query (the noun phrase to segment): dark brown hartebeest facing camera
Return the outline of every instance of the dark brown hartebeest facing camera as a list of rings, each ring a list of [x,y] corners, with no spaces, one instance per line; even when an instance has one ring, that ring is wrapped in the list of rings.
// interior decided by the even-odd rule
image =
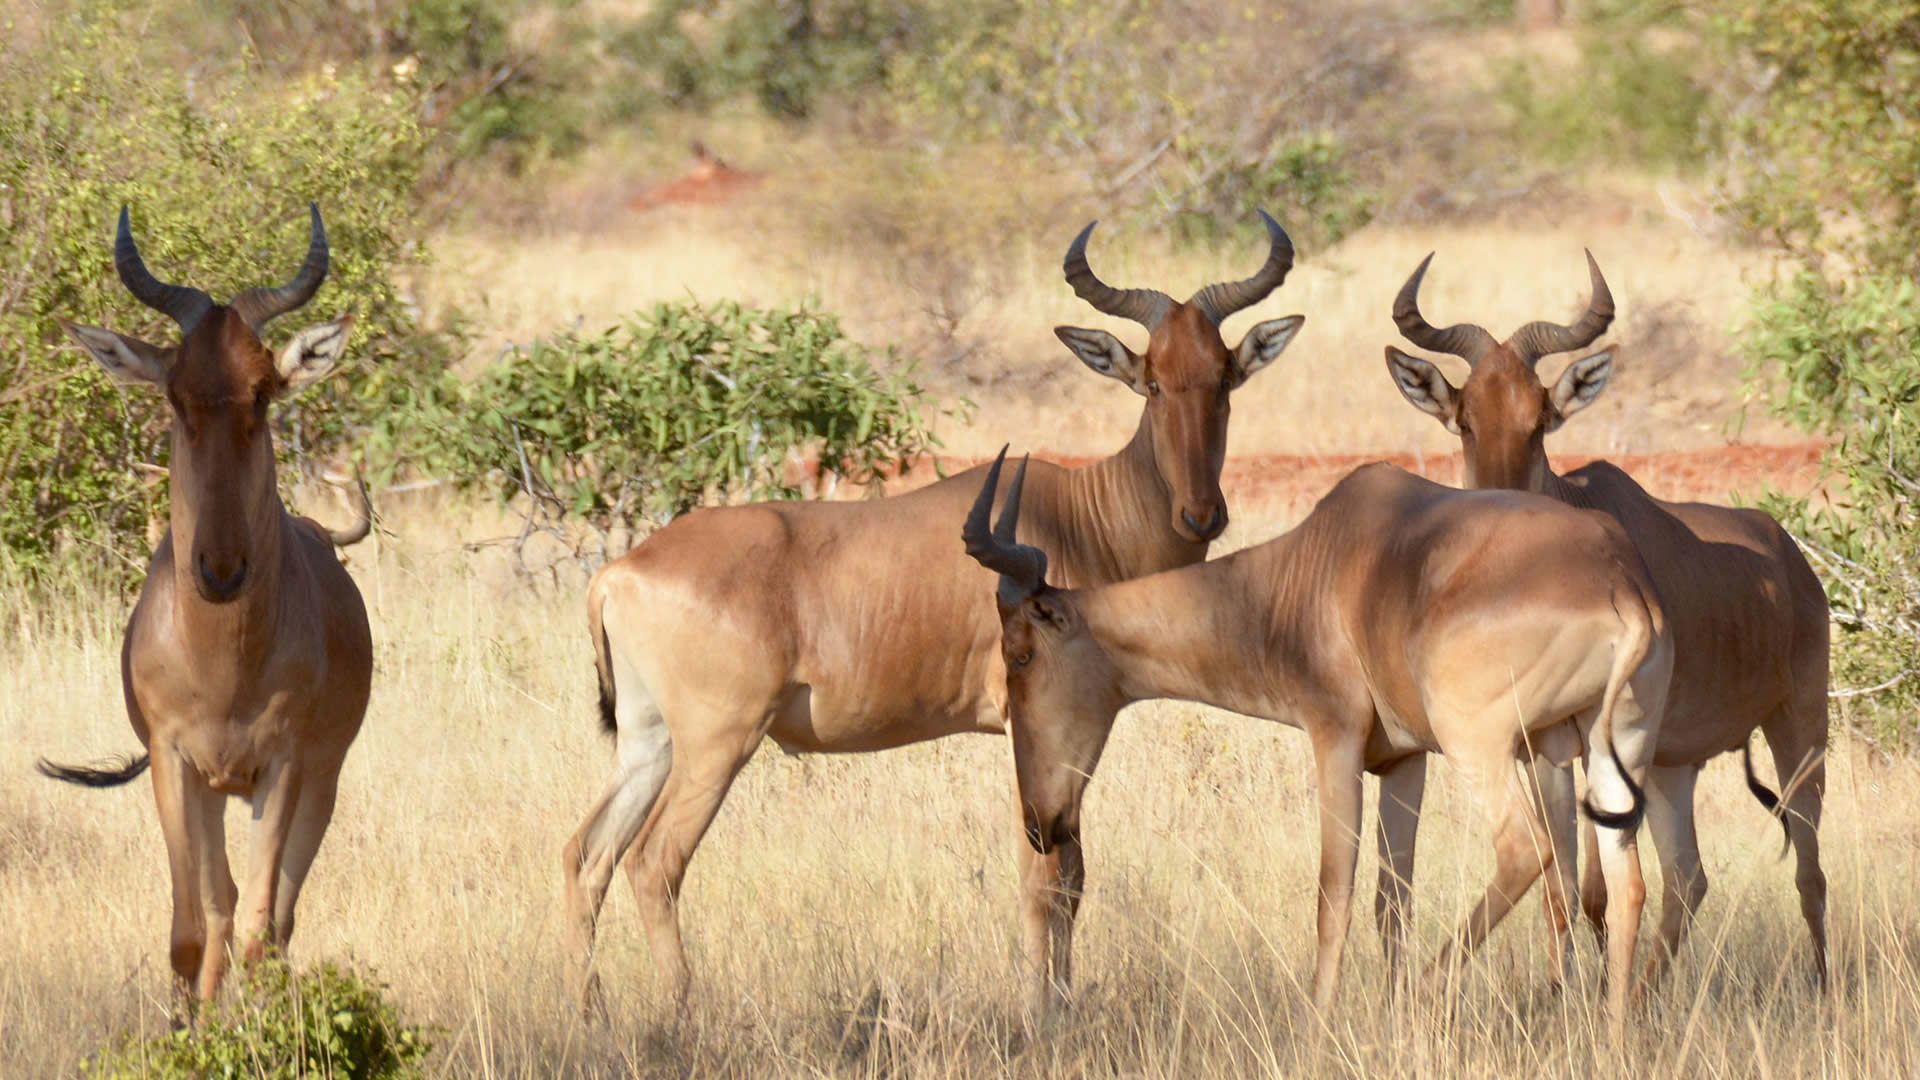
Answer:
[[[1615,314],[1612,294],[1589,251],[1591,299],[1576,323],[1531,322],[1502,343],[1477,324],[1434,328],[1419,312],[1418,290],[1433,255],[1421,262],[1396,297],[1392,315],[1403,336],[1417,347],[1465,359],[1470,374],[1455,388],[1432,362],[1386,347],[1386,366],[1405,398],[1462,439],[1465,487],[1525,489],[1611,515],[1621,523],[1646,562],[1672,626],[1677,655],[1668,712],[1651,770],[1648,823],[1663,869],[1662,939],[1642,975],[1649,984],[1659,978],[1708,890],[1693,821],[1694,788],[1701,766],[1716,755],[1746,747],[1756,726],[1768,740],[1785,793],[1784,805],[1747,770],[1748,783],[1762,803],[1784,815],[1785,828],[1798,860],[1796,883],[1813,946],[1816,978],[1828,983],[1825,886],[1818,847],[1828,726],[1829,618],[1825,589],[1790,535],[1763,511],[1654,499],[1620,468],[1598,461],[1562,477],[1551,471],[1543,438],[1600,395],[1611,373],[1611,349],[1574,360],[1550,387],[1535,370],[1543,356],[1586,348],[1606,330]],[[1565,922],[1575,882],[1571,774],[1562,772],[1546,795],[1555,823],[1559,873],[1549,877],[1548,918]],[[1590,857],[1597,838],[1586,828],[1589,861],[1579,890],[1588,919],[1602,933],[1607,886]]]
[[[688,863],[738,771],[767,737],[793,752],[877,751],[961,732],[1003,733],[1004,679],[988,577],[951,543],[951,531],[972,498],[981,474],[977,468],[896,498],[845,503],[783,502],[701,509],[679,518],[594,576],[586,601],[605,727],[617,735],[617,773],[564,851],[570,962],[585,1005],[599,1000],[591,962],[596,919],[616,865],[624,859],[657,965],[682,1002],[689,982],[674,905]],[[1140,323],[1150,334],[1140,354],[1106,331],[1061,327],[1055,333],[1091,370],[1125,384],[1145,401],[1136,434],[1116,455],[1079,470],[1036,464],[1030,478],[1024,540],[1048,552],[1063,580],[1084,584],[1110,582],[1200,561],[1229,520],[1220,481],[1232,392],[1278,357],[1304,321],[1299,315],[1258,323],[1231,349],[1219,332],[1225,318],[1257,303],[1282,283],[1295,258],[1287,234],[1263,212],[1271,246],[1264,266],[1248,280],[1204,286],[1183,304],[1156,290],[1112,288],[1094,275],[1084,253],[1092,224],[1071,243],[1064,262],[1066,280],[1098,312]],[[1058,882],[1057,862],[1033,857],[1023,869],[1027,957],[1045,970],[1048,895]]]
[[[1069,880],[1051,908],[1057,960],[1064,966],[1082,878],[1080,807],[1118,711],[1133,701],[1166,698],[1195,701],[1300,727],[1310,735],[1319,782],[1321,851],[1314,1002],[1324,1012],[1333,1002],[1349,920],[1362,820],[1362,772],[1371,771],[1423,787],[1427,752],[1442,752],[1464,778],[1493,825],[1496,871],[1481,900],[1429,971],[1429,983],[1451,974],[1452,962],[1477,948],[1544,868],[1550,849],[1524,755],[1532,746],[1563,772],[1583,749],[1593,763],[1587,812],[1622,837],[1601,850],[1610,892],[1610,1022],[1622,1032],[1643,893],[1634,835],[1644,803],[1637,781],[1650,764],[1674,653],[1647,571],[1617,521],[1520,492],[1460,492],[1377,462],[1349,473],[1290,533],[1217,560],[1101,587],[1068,589],[1049,586],[1047,554],[1015,539],[1022,481],[1017,474],[995,529],[987,528],[999,467],[990,472],[961,532],[966,552],[995,574],[1011,731],[1026,834],[1034,850],[1061,859]],[[1382,862],[1411,872],[1414,815],[1382,785]],[[1383,918],[1390,982],[1397,983],[1406,930],[1400,918]]]
[[[173,895],[171,963],[188,994],[211,1000],[219,987],[235,936],[250,966],[270,947],[284,949],[293,933],[296,901],[332,816],[339,769],[364,719],[372,667],[369,626],[362,598],[333,549],[366,536],[371,514],[361,489],[362,520],[341,534],[287,512],[278,496],[268,410],[277,395],[322,378],[336,367],[350,335],[352,316],[300,331],[275,355],[260,340],[267,321],[306,305],[326,277],[330,255],[318,208],[311,206],[311,238],[305,262],[286,286],[250,289],[223,306],[198,289],[160,282],[143,264],[123,207],[114,250],[115,269],[132,296],[178,324],[180,343],[166,348],[98,328],[62,323],[111,375],[161,389],[171,408],[171,526],[155,552],[126,632],[122,655],[123,690],[131,726],[148,752],[121,768],[93,769],[39,763],[48,776],[97,788],[125,784],[151,766],[155,800],[167,848]],[[244,891],[236,889],[226,853],[223,809],[228,795],[249,799],[253,817]]]

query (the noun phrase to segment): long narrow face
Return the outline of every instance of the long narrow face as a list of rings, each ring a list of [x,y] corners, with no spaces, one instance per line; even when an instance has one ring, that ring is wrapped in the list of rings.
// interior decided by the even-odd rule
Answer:
[[[1465,383],[1456,388],[1432,362],[1388,346],[1385,351],[1388,370],[1406,400],[1435,418],[1462,441],[1465,487],[1544,491],[1549,473],[1543,437],[1598,398],[1612,372],[1610,349],[1573,361],[1550,389],[1536,372],[1539,359],[1548,353],[1585,347],[1602,333],[1613,317],[1612,297],[1589,253],[1593,292],[1587,313],[1572,327],[1541,322],[1529,323],[1504,342],[1497,342],[1483,328],[1466,323],[1441,329],[1428,325],[1417,307],[1417,290],[1432,255],[1413,273],[1395,303],[1394,320],[1413,344],[1461,356],[1471,369]]]
[[[1025,831],[1029,843],[1042,855],[1079,836],[1081,800],[1124,702],[1115,668],[1080,617],[1068,594],[1046,588],[1010,607],[1002,603],[1002,650],[1007,672],[1008,716]]]
[[[216,305],[202,291],[156,281],[142,263],[123,208],[114,256],[121,278],[137,299],[171,317],[182,329],[181,344],[165,348],[99,328],[62,323],[113,377],[154,386],[165,394],[173,415],[172,483],[175,539],[189,538],[176,552],[202,600],[219,605],[240,598],[259,577],[261,529],[271,522],[276,503],[273,447],[266,416],[271,400],[285,391],[317,380],[334,370],[354,323],[350,316],[299,332],[276,358],[261,344],[259,329],[265,322],[305,303],[322,282],[328,262],[325,235],[316,209],[312,211],[312,238],[306,263],[288,286],[244,292],[231,306]]]
[[[1257,303],[1283,282],[1295,255],[1284,230],[1263,212],[1260,216],[1270,235],[1268,262],[1251,279],[1205,286],[1183,304],[1154,289],[1116,289],[1100,281],[1089,268],[1084,249],[1094,226],[1089,224],[1070,246],[1063,265],[1066,277],[1078,295],[1100,312],[1138,322],[1151,334],[1145,355],[1135,353],[1107,331],[1063,326],[1054,332],[1084,364],[1099,374],[1121,381],[1146,399],[1143,426],[1148,429],[1155,468],[1170,500],[1170,527],[1179,538],[1203,546],[1219,536],[1228,524],[1228,509],[1219,483],[1225,455],[1231,392],[1279,356],[1305,320],[1299,315],[1258,323],[1233,350],[1225,345],[1218,327],[1229,315]]]

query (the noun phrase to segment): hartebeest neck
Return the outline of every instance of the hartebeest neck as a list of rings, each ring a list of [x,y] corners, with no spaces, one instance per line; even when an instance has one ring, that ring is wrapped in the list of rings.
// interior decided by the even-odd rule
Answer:
[[[1195,701],[1253,715],[1274,715],[1302,695],[1314,692],[1316,650],[1331,636],[1322,626],[1331,559],[1315,558],[1316,547],[1293,533],[1220,559],[1081,593],[1079,611],[1121,674],[1123,695],[1130,701],[1167,698]]]
[[[1055,584],[1068,588],[1123,580],[1204,561],[1208,545],[1185,540],[1172,528],[1173,496],[1155,462],[1150,414],[1144,413],[1132,439],[1114,455],[1068,474],[1066,496],[1061,502],[1060,513],[1063,535],[1056,540],[1077,557],[1056,559]],[[1074,573],[1078,567],[1090,568],[1086,574]]]

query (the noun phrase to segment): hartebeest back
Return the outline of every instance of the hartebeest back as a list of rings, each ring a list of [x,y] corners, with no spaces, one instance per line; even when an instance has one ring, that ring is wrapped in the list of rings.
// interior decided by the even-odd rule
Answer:
[[[1661,946],[1650,958],[1646,977],[1656,979],[1679,944],[1707,889],[1693,822],[1693,791],[1701,765],[1722,752],[1746,748],[1756,726],[1765,734],[1785,791],[1785,826],[1799,860],[1796,882],[1813,945],[1816,977],[1826,982],[1825,881],[1817,853],[1827,731],[1829,615],[1824,589],[1789,533],[1762,511],[1655,499],[1618,467],[1598,461],[1561,478],[1551,470],[1543,438],[1600,395],[1611,373],[1611,349],[1572,361],[1550,389],[1535,371],[1541,357],[1587,347],[1605,331],[1615,314],[1611,291],[1589,251],[1591,300],[1574,325],[1530,322],[1503,343],[1475,324],[1436,329],[1419,312],[1418,291],[1432,254],[1411,274],[1394,303],[1393,316],[1403,335],[1416,346],[1461,357],[1470,371],[1458,389],[1430,361],[1386,347],[1387,367],[1404,396],[1462,438],[1465,486],[1537,491],[1574,506],[1598,509],[1618,519],[1643,556],[1673,627],[1677,656],[1668,715],[1655,756],[1649,824],[1662,864],[1664,888]],[[1563,854],[1559,887],[1570,892],[1573,882],[1571,787],[1552,793]],[[1590,860],[1582,890],[1583,905],[1597,929],[1607,889]],[[1755,780],[1748,759],[1747,779],[1762,803],[1775,808],[1776,798]]]
[[[987,577],[949,542],[980,478],[971,471],[902,496],[854,503],[773,503],[695,510],[598,572],[588,589],[587,614],[600,679],[603,723],[617,734],[619,768],[564,852],[572,964],[585,1001],[596,1000],[597,977],[589,969],[597,916],[616,865],[624,856],[656,961],[682,999],[689,981],[673,905],[688,862],[738,771],[767,736],[792,751],[874,751],[962,732],[1002,732],[1003,677]],[[1293,263],[1292,245],[1278,224],[1262,213],[1271,240],[1267,263],[1248,280],[1206,286],[1182,304],[1155,290],[1113,288],[1093,275],[1084,253],[1092,224],[1071,243],[1064,262],[1065,279],[1098,311],[1142,323],[1151,334],[1143,355],[1105,331],[1062,327],[1055,332],[1088,367],[1127,385],[1146,400],[1137,431],[1120,453],[1083,469],[1035,466],[1023,539],[1049,552],[1066,581],[1091,585],[1200,561],[1229,518],[1219,485],[1232,391],[1277,358],[1304,320],[1300,315],[1258,323],[1232,350],[1222,340],[1219,323],[1279,287]],[[1045,966],[1044,894],[1055,869],[1037,860],[1026,867],[1028,951]]]
[[[1622,837],[1602,852],[1611,892],[1610,1004],[1616,1033],[1623,1021],[1642,896],[1634,837],[1643,803],[1636,780],[1650,764],[1672,659],[1671,642],[1644,566],[1616,521],[1519,492],[1458,492],[1377,462],[1345,476],[1289,533],[1221,559],[1102,587],[1063,590],[1049,585],[1047,554],[1014,539],[1022,484],[1017,475],[996,528],[987,529],[999,466],[989,474],[962,531],[966,552],[996,574],[1009,714],[1026,834],[1034,849],[1061,858],[1067,881],[1052,910],[1058,960],[1064,968],[1074,910],[1084,883],[1079,809],[1118,711],[1133,701],[1162,698],[1196,701],[1301,727],[1311,738],[1320,786],[1321,854],[1315,1001],[1324,1010],[1333,1001],[1349,918],[1361,823],[1363,770],[1424,784],[1424,753],[1441,751],[1460,771],[1495,826],[1495,879],[1432,971],[1445,973],[1450,956],[1477,948],[1541,871],[1551,853],[1523,757],[1530,746],[1566,763],[1583,745],[1595,763],[1588,812]],[[1383,785],[1383,863],[1405,867],[1412,854],[1412,818]],[[1405,928],[1396,916],[1384,924],[1390,968],[1399,967]]]
[[[311,238],[305,263],[287,286],[250,290],[219,306],[201,290],[159,282],[144,266],[123,207],[113,257],[120,278],[135,298],[179,324],[181,344],[165,348],[94,327],[63,324],[110,374],[163,390],[171,407],[171,524],[154,555],[126,632],[121,658],[128,719],[148,753],[119,769],[88,769],[40,763],[50,777],[93,786],[126,784],[150,765],[173,885],[171,964],[187,990],[211,999],[223,978],[236,925],[247,963],[291,939],[296,901],[331,817],[340,766],[363,721],[371,679],[370,629],[360,594],[332,549],[365,536],[365,522],[338,535],[286,511],[277,492],[268,410],[274,397],[331,373],[349,340],[351,316],[298,332],[275,357],[259,338],[267,321],[307,304],[327,276],[328,247],[318,208],[310,206]],[[254,819],[244,895],[237,892],[226,857],[223,808],[228,795],[250,799]]]

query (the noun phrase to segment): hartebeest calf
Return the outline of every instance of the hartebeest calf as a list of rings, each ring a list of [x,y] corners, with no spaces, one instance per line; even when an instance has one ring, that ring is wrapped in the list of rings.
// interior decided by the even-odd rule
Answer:
[[[1583,746],[1593,764],[1587,811],[1621,836],[1600,853],[1610,892],[1610,1014],[1615,1032],[1622,1030],[1643,893],[1634,838],[1644,802],[1637,781],[1650,764],[1673,658],[1669,635],[1647,571],[1617,521],[1521,492],[1460,492],[1377,462],[1349,473],[1289,533],[1220,559],[1101,587],[1073,589],[1050,586],[1046,553],[1014,539],[1023,477],[1016,474],[997,527],[987,528],[999,466],[990,471],[962,530],[966,552],[996,574],[1008,713],[1026,834],[1034,851],[1060,858],[1066,880],[1049,908],[1057,961],[1064,971],[1084,876],[1080,807],[1118,711],[1134,701],[1167,698],[1199,702],[1303,728],[1312,742],[1319,787],[1321,838],[1315,1004],[1325,1010],[1333,1001],[1349,921],[1362,815],[1362,771],[1424,776],[1425,753],[1440,751],[1457,767],[1494,825],[1494,880],[1431,972],[1481,944],[1553,857],[1527,761],[1531,749],[1564,766]],[[1396,969],[1404,948],[1404,925],[1386,926],[1389,966]]]
[[[159,387],[172,407],[170,527],[154,554],[124,639],[121,676],[129,720],[146,753],[118,770],[39,765],[49,777],[97,787],[125,784],[151,765],[155,800],[167,847],[174,896],[170,962],[188,992],[210,1000],[219,988],[236,928],[247,964],[291,939],[298,896],[331,818],[340,766],[361,725],[369,695],[372,660],[368,620],[360,594],[332,548],[365,536],[367,523],[339,535],[287,512],[278,496],[268,410],[274,397],[327,375],[337,365],[351,332],[351,315],[295,334],[276,356],[263,347],[260,334],[269,320],[305,305],[320,287],[328,271],[328,247],[318,207],[311,207],[311,239],[305,262],[288,285],[248,290],[223,307],[201,290],[159,282],[144,266],[123,207],[113,257],[119,277],[135,298],[178,323],[182,342],[166,348],[94,327],[62,324],[112,376]],[[245,890],[238,894],[227,860],[223,812],[227,796],[247,798],[254,811]]]
[[[1592,292],[1587,310],[1574,325],[1531,322],[1502,343],[1477,324],[1435,328],[1419,313],[1418,290],[1433,255],[1429,254],[1405,283],[1393,306],[1394,322],[1411,344],[1465,359],[1470,375],[1458,389],[1429,361],[1386,347],[1387,368],[1405,397],[1462,439],[1465,487],[1533,490],[1570,505],[1601,510],[1620,521],[1648,566],[1673,630],[1677,658],[1668,708],[1649,783],[1648,825],[1663,867],[1664,895],[1660,948],[1651,955],[1645,976],[1655,980],[1684,939],[1690,919],[1708,891],[1693,821],[1694,788],[1701,766],[1717,754],[1746,747],[1756,726],[1764,733],[1786,793],[1784,823],[1798,860],[1796,882],[1821,984],[1828,977],[1824,875],[1820,867],[1818,838],[1828,731],[1829,617],[1825,590],[1789,533],[1762,511],[1655,499],[1618,467],[1597,461],[1562,477],[1550,470],[1543,437],[1600,395],[1611,373],[1611,349],[1574,360],[1550,388],[1535,371],[1545,355],[1586,348],[1606,330],[1615,312],[1611,293],[1592,255],[1587,253]],[[1554,794],[1563,893],[1573,889],[1572,791],[1569,785]],[[1582,906],[1598,930],[1607,887],[1590,861],[1581,888]],[[1763,803],[1775,809],[1776,798],[1755,780],[1748,761],[1748,783]],[[1589,853],[1596,840],[1587,828]]]
[[[961,732],[1003,732],[999,624],[986,593],[989,579],[951,543],[951,526],[964,514],[980,474],[973,470],[899,497],[848,503],[783,502],[695,510],[597,573],[586,596],[605,727],[618,735],[615,777],[564,850],[570,958],[585,1004],[597,1002],[598,978],[590,971],[595,923],[616,863],[624,857],[657,964],[683,1002],[689,981],[674,906],[687,864],[740,768],[768,736],[792,752],[876,751]],[[1207,285],[1182,304],[1155,290],[1110,288],[1093,274],[1084,254],[1091,224],[1072,241],[1064,261],[1065,278],[1098,312],[1139,322],[1151,335],[1143,355],[1104,331],[1060,326],[1055,333],[1091,370],[1124,383],[1146,400],[1137,432],[1117,455],[1081,469],[1035,466],[1025,538],[1049,552],[1067,581],[1091,585],[1200,561],[1229,520],[1220,482],[1232,392],[1280,355],[1304,320],[1299,315],[1258,323],[1230,350],[1218,330],[1223,319],[1258,302],[1284,281],[1294,252],[1281,226],[1262,213],[1271,243],[1265,266],[1245,281]],[[1029,955],[1046,964],[1045,911],[1033,905],[1025,913]],[[1058,868],[1030,857],[1022,875],[1039,896]]]

